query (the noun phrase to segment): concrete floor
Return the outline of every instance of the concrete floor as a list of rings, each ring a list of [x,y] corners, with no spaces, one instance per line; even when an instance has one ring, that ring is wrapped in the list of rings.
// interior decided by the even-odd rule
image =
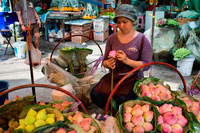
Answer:
[[[3,80],[9,82],[9,88],[12,88],[21,85],[27,84],[31,84],[30,70],[29,66],[24,63],[25,59],[19,59],[15,57],[11,48],[8,49],[7,55],[4,55],[5,47],[7,45],[3,45],[3,49],[0,50],[0,80]],[[166,81],[166,82],[170,84],[170,85],[173,90],[177,90],[182,83],[181,79],[175,71],[168,67],[159,65],[152,65],[152,71],[151,73],[153,77],[159,78]],[[42,54],[42,64],[41,66],[37,68],[33,68],[34,78],[35,83],[40,84],[53,84],[48,82],[43,74],[42,75],[41,69],[47,57],[48,58],[49,58],[53,48],[59,42],[49,42],[44,39],[44,37],[41,37],[41,40],[39,48],[45,54]],[[52,100],[51,94],[51,90],[49,89],[45,89],[37,88],[36,91],[37,99],[40,100],[44,100],[44,98],[46,102],[48,102]],[[92,55],[88,56],[89,59],[94,60],[92,59],[97,59],[100,55],[100,51],[98,47],[92,42],[94,41],[89,41],[85,47],[90,48],[94,51]],[[31,89],[22,89],[9,93],[9,99],[13,99],[16,95],[23,97],[32,93]],[[199,68],[197,63],[197,67],[196,64],[193,69],[192,74],[191,76],[184,77],[185,80],[189,88],[192,78],[193,75],[197,74]],[[68,42],[66,42],[61,44],[56,48],[58,49],[66,46],[67,45],[74,45],[78,46],[81,44],[76,44]],[[104,51],[106,41],[102,42],[98,42],[98,43],[103,51]],[[58,56],[56,50],[53,56]],[[148,75],[147,71],[145,75]],[[92,106],[91,109],[95,106]]]

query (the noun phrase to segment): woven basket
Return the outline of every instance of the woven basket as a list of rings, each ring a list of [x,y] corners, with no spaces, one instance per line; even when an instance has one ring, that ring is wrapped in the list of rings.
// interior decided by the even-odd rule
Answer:
[[[176,20],[179,24],[180,25],[186,24],[187,22],[196,21],[197,21],[197,19],[193,19],[183,18],[176,18]]]

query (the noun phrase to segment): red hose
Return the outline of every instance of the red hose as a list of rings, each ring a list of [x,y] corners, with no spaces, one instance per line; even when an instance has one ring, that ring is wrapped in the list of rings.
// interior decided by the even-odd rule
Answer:
[[[182,80],[184,86],[184,90],[187,94],[187,90],[186,83],[181,73],[173,66],[167,63],[161,62],[150,62],[135,68],[129,72],[116,84],[109,97],[106,104],[105,109],[105,114],[103,115],[107,115],[107,113],[110,101],[113,96],[122,82],[133,73],[138,70],[144,67],[155,64],[158,64],[167,66],[175,70],[179,75]]]
[[[22,85],[9,89],[4,91],[0,93],[0,97],[3,95],[13,91],[29,87],[43,87],[56,90],[60,91],[68,95],[73,98],[76,102],[80,102],[81,104],[81,106],[84,110],[87,115],[88,113],[85,107],[79,99],[69,92],[59,87],[45,84],[24,84],[26,85]]]

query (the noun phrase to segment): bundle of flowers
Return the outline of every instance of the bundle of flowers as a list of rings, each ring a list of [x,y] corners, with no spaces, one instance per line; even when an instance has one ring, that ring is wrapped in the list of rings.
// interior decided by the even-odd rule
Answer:
[[[175,94],[174,92],[170,90],[170,86],[168,85],[163,85],[164,81],[161,80],[156,78],[144,78],[141,80],[137,81],[135,85],[134,86],[133,91],[142,99],[146,101],[148,101],[156,105],[162,105],[164,103],[171,103],[173,102],[175,98]]]
[[[179,104],[183,105],[183,109],[184,108],[188,111],[194,122],[198,124],[199,127],[200,125],[200,102],[194,98],[190,96],[183,92],[179,92],[178,91],[179,95],[177,98],[179,99],[177,99],[179,103]]]
[[[71,128],[77,130],[75,131],[85,133],[87,132],[92,133],[96,133],[100,132],[100,128],[99,126],[94,119],[95,118],[93,118],[89,115],[83,113],[79,111],[75,111],[77,112],[72,112],[64,114],[64,115],[67,119],[65,123],[66,124]]]
[[[165,103],[159,107],[156,108],[158,109],[160,114],[158,118],[158,123],[157,130],[158,132],[167,133],[178,133],[189,132],[193,132],[194,130],[193,123],[191,123],[191,119],[190,118],[187,114],[185,110],[184,110],[180,107]]]
[[[157,117],[159,113],[158,112],[155,106],[150,103],[145,101],[139,100],[130,100],[120,105],[118,114],[117,115],[120,128],[121,129],[125,132],[141,133],[146,132],[155,132],[156,127],[157,123]]]

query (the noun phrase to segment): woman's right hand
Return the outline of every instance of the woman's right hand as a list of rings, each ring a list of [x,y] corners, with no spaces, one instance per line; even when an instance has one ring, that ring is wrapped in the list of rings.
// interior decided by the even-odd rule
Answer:
[[[103,64],[104,66],[105,67],[110,69],[114,69],[116,66],[116,60],[113,58],[109,58],[108,60],[104,60]]]
[[[22,31],[26,32],[25,31],[25,27],[26,26],[22,25],[21,26]]]

